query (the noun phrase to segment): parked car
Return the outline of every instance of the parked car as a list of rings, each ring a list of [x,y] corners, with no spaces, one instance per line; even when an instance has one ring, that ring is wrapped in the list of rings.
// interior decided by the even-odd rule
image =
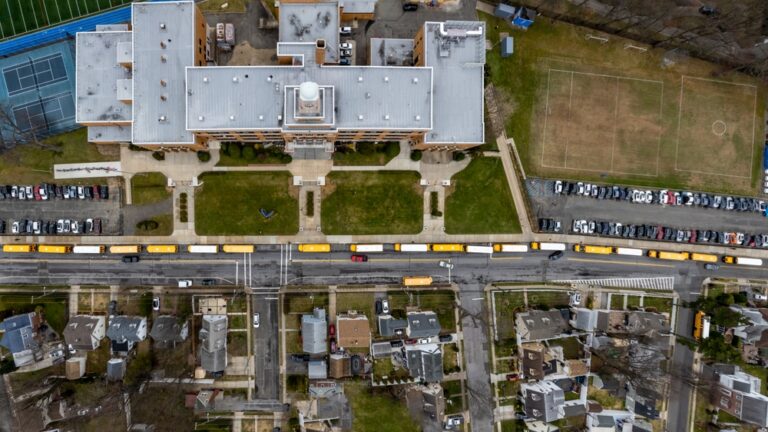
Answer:
[[[160,301],[159,297],[154,297],[152,301],[152,307],[153,311],[159,311],[160,307]]]
[[[443,268],[450,269],[452,269],[456,266],[452,263],[447,261],[440,260],[442,261],[439,261],[439,266]]]
[[[201,285],[206,286],[212,286],[216,285],[216,279],[204,279],[201,281]]]
[[[252,320],[252,324],[254,328],[259,328],[260,324],[260,313],[256,312],[257,313],[253,313]]]
[[[331,337],[335,336],[336,332],[336,328],[334,323],[330,324],[328,328],[329,332],[329,336]]]
[[[387,299],[382,299],[382,312],[383,314],[387,314],[390,312],[389,303]]]
[[[382,314],[382,305],[380,300],[376,300],[375,303],[375,313],[378,315]]]
[[[390,343],[391,347],[394,348],[398,348],[403,347],[404,343],[403,344],[403,340],[399,339],[397,340],[392,340]]]
[[[418,3],[404,2],[402,6],[403,11],[416,11],[418,8]]]
[[[352,255],[351,256],[351,261],[354,262],[367,262],[368,260],[368,256],[366,255],[358,254],[354,254]]]
[[[348,42],[343,42],[339,44],[339,48],[340,50],[344,49],[348,49],[351,50],[352,48],[352,44]]]
[[[127,256],[123,256],[122,258],[122,262],[125,263],[135,263],[139,262],[140,259],[138,255],[129,255]]]
[[[352,31],[352,28],[347,26],[345,27],[340,27],[339,30],[340,35],[344,36],[348,36],[351,35]]]
[[[445,335],[440,335],[439,337],[439,341],[444,343],[453,341],[453,336],[449,334]]]

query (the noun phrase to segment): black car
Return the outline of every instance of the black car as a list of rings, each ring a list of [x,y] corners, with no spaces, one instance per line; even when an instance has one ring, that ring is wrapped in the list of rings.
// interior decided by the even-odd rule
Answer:
[[[405,2],[402,6],[403,11],[416,11],[418,8],[418,4],[416,3]]]
[[[439,341],[442,342],[452,342],[453,340],[453,336],[449,334],[447,335],[440,335],[439,337]]]
[[[564,255],[562,251],[556,251],[554,252],[548,256],[548,259],[552,261],[558,260],[564,256],[562,255]]]
[[[101,199],[108,199],[109,197],[109,190],[108,186],[104,185],[100,185],[99,188]]]
[[[202,285],[205,286],[211,286],[216,285],[216,280],[214,279],[203,279],[202,281]]]
[[[137,255],[128,255],[122,257],[122,262],[125,263],[136,263],[140,261],[140,257]]]
[[[403,346],[404,344],[402,340],[400,339],[396,340],[394,340],[390,342],[391,347],[394,348],[399,348]]]
[[[382,303],[380,300],[376,300],[375,303],[375,311],[377,315],[379,315],[383,313],[383,310]]]
[[[85,186],[83,187],[84,191],[84,194],[86,199],[93,199],[92,190],[93,189],[89,186]]]

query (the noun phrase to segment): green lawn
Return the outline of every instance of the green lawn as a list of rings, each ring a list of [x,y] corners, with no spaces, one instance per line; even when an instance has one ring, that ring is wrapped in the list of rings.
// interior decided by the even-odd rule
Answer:
[[[118,160],[119,156],[105,156],[98,152],[96,145],[87,142],[87,128],[81,128],[74,131],[53,136],[43,141],[45,148],[28,144],[19,146],[0,155],[0,183],[35,183],[53,181],[53,164]],[[68,181],[70,183],[95,183],[93,178],[88,179]]]
[[[385,165],[400,153],[399,142],[391,142],[387,143],[356,143],[357,152],[350,148],[344,147],[345,151],[339,148],[333,155],[334,165],[349,166],[380,166]]]
[[[328,293],[310,293],[304,294],[288,293],[284,295],[283,303],[284,313],[312,313],[313,309],[317,307],[328,309]]]
[[[322,230],[326,234],[415,234],[421,231],[423,226],[423,194],[418,183],[420,178],[417,172],[397,172],[391,171],[369,172],[337,172],[332,172],[327,178],[326,189],[332,192],[322,200]]]
[[[351,404],[353,415],[353,425],[352,429],[356,432],[372,432],[376,431],[399,432],[415,432],[421,430],[410,416],[403,400],[390,395],[386,390],[374,391],[365,382],[345,382],[344,391]]]
[[[139,173],[133,176],[131,180],[132,198],[132,204],[137,205],[142,205],[154,203],[162,201],[170,197],[171,193],[167,187],[167,180],[166,176],[158,172],[151,172],[147,173]]]
[[[203,174],[200,179],[203,184],[196,192],[195,206],[196,232],[201,235],[268,235],[295,234],[298,230],[299,205],[291,183],[291,175],[286,172],[240,172],[220,173]],[[269,219],[259,214],[260,209],[275,212]]]
[[[67,306],[68,299],[65,295],[54,292],[63,290],[62,288],[52,287],[46,287],[45,296],[41,288],[37,287],[24,287],[25,294],[17,293],[0,294],[0,311],[5,311],[10,312],[15,315],[24,313],[33,312],[37,310],[43,313],[48,324],[57,332],[62,332],[68,321]]]
[[[336,298],[336,311],[339,313],[344,313],[349,310],[355,310],[369,317],[369,318],[374,316],[374,311],[375,305],[373,293],[337,293]]]
[[[448,191],[445,204],[445,224],[446,232],[453,234],[481,234],[504,233],[521,233],[518,216],[516,212],[512,196],[508,186],[501,158],[481,157],[475,159],[462,171],[456,174],[452,179],[452,186]]]
[[[672,298],[667,298],[657,297],[645,296],[644,301],[644,306],[646,309],[651,308],[655,308],[658,312],[663,313],[671,313],[672,309]]]

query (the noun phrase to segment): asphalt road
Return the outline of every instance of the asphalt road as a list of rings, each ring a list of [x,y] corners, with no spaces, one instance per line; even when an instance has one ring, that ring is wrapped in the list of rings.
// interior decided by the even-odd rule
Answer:
[[[252,305],[251,309],[253,313],[260,313],[260,323],[259,328],[253,328],[253,346],[255,385],[255,399],[280,400],[279,373],[279,360],[278,327],[279,320],[278,311],[278,297],[276,293],[262,293],[251,296]],[[250,317],[248,323],[252,322]]]
[[[260,247],[244,268],[244,257],[236,255],[184,256],[180,257],[143,255],[139,263],[123,264],[118,257],[105,255],[88,258],[31,255],[22,257],[0,254],[0,264],[3,268],[0,284],[79,285],[91,284],[133,286],[142,285],[175,285],[178,279],[191,279],[198,284],[203,279],[216,279],[222,288],[247,285],[256,293],[271,290],[283,281],[294,285],[307,284],[397,283],[403,275],[431,275],[437,283],[449,282],[449,271],[437,265],[440,260],[450,260],[455,265],[450,275],[450,281],[459,284],[463,313],[470,409],[473,419],[473,431],[492,431],[493,408],[489,378],[487,328],[482,320],[484,303],[473,299],[482,297],[482,287],[491,282],[500,281],[542,282],[548,280],[610,278],[648,278],[671,277],[683,301],[695,299],[705,278],[710,276],[731,277],[768,278],[768,269],[722,265],[717,272],[706,272],[701,264],[690,262],[659,261],[641,257],[583,255],[567,252],[561,260],[548,261],[546,251],[521,254],[498,254],[493,256],[461,254],[409,254],[390,252],[371,255],[367,263],[354,263],[349,260],[349,253],[340,251],[327,254],[300,254],[294,250],[289,265],[284,267],[279,245]],[[277,314],[276,301],[266,301],[267,292],[254,298],[253,310],[261,313],[261,327],[255,334],[255,346],[258,398],[272,399],[271,395],[280,393],[277,378],[277,347],[273,344]],[[682,430],[687,421],[690,389],[681,378],[690,370],[693,358],[691,352],[678,345],[673,358],[672,389],[675,397],[670,399],[670,430]],[[690,311],[681,310],[676,331],[682,335],[691,335],[692,317]]]

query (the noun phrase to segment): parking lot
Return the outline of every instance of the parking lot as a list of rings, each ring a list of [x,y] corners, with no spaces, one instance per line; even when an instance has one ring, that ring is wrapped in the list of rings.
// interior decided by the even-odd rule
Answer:
[[[109,186],[107,199],[91,194],[91,198],[87,198],[83,189],[83,199],[78,196],[67,199],[62,196],[57,198],[55,193],[51,195],[45,200],[36,198],[34,191],[31,199],[18,199],[18,191],[15,199],[9,195],[0,201],[0,218],[5,224],[5,230],[4,235],[56,235],[55,229],[46,233],[44,228],[46,224],[56,226],[59,220],[64,221],[69,220],[69,232],[59,233],[72,235],[73,223],[76,227],[79,235],[98,235],[96,222],[100,219],[101,235],[122,235],[121,206],[121,191],[119,187]],[[16,234],[12,232],[13,221],[30,221],[29,225],[36,221],[39,223],[39,234],[20,232]],[[94,227],[89,234],[86,225]],[[103,181],[98,185],[107,185]],[[34,190],[34,185],[28,185]],[[87,224],[89,218],[91,223]]]
[[[626,200],[598,199],[575,195],[556,195],[553,188],[554,180],[528,179],[526,185],[532,206],[534,217],[539,218],[550,218],[561,221],[563,232],[571,232],[574,220],[591,220],[619,222],[623,224],[648,224],[685,229],[713,230],[731,232],[745,232],[754,234],[768,232],[768,220],[757,212],[747,211],[743,212],[683,205],[677,206],[634,203]]]

